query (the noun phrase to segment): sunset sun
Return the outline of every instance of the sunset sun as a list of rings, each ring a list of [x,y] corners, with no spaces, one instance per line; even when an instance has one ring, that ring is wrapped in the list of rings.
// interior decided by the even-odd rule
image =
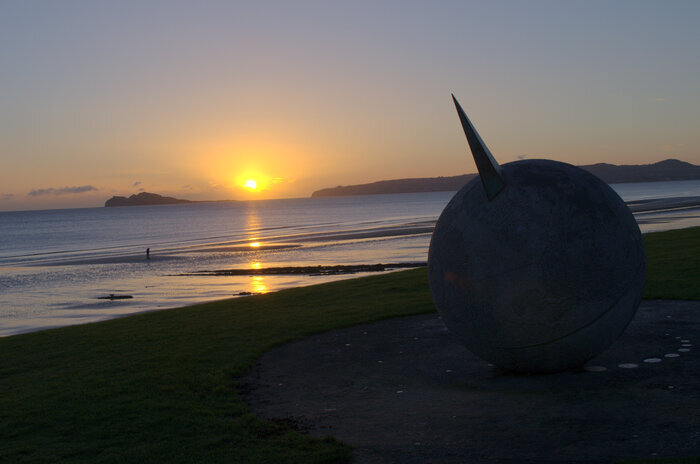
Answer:
[[[250,194],[254,194],[257,198],[259,194],[268,190],[270,182],[266,176],[257,172],[251,172],[243,172],[236,178],[232,185]]]

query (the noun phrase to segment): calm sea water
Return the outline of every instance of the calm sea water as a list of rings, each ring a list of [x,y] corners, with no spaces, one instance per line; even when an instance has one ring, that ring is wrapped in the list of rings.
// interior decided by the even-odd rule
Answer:
[[[266,275],[248,276],[183,276],[179,275],[205,270],[242,269],[281,266],[421,262],[426,260],[432,226],[454,192],[213,203],[117,208],[102,208],[0,213],[0,336],[58,326],[90,322],[132,313],[230,297],[241,292],[263,292],[345,278],[349,276]],[[623,184],[613,186],[625,201],[700,196],[700,181]],[[637,217],[643,231],[659,230],[700,225],[700,211],[696,207],[669,211],[641,213]],[[133,299],[112,301],[97,299],[110,294],[129,294]],[[145,249],[151,249],[151,260],[146,260]]]

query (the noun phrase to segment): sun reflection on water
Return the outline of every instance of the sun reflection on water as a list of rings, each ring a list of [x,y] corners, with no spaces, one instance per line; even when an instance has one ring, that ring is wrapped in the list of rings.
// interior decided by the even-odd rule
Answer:
[[[253,275],[252,280],[253,291],[257,293],[265,293],[267,289],[267,287],[264,282],[263,280],[263,276],[254,276]]]

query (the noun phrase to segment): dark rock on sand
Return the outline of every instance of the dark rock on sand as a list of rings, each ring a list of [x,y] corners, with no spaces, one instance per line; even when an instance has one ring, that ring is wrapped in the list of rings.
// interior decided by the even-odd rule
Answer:
[[[134,297],[131,295],[119,295],[111,294],[107,296],[96,297],[98,298],[97,299],[119,300],[124,299],[131,299]]]

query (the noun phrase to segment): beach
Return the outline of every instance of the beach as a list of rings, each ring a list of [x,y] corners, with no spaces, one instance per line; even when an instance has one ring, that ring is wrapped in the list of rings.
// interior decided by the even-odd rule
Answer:
[[[130,314],[321,283],[378,272],[372,265],[425,263],[432,230],[437,217],[454,193],[450,192],[432,193],[196,204],[0,213],[0,336],[74,324],[94,322]],[[629,203],[642,232],[700,226],[700,181],[614,185]],[[340,266],[344,272],[302,272],[316,266]],[[132,298],[104,298],[112,295]]]

